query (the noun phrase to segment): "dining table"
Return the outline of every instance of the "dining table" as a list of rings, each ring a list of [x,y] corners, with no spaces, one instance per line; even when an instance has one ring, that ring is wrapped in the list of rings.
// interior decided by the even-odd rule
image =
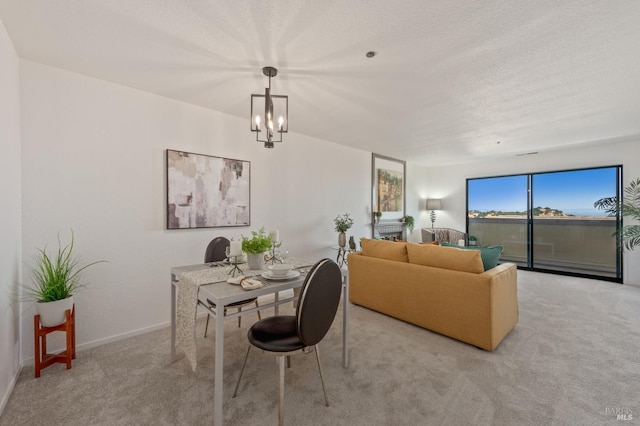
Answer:
[[[280,305],[297,301],[296,289],[303,285],[307,274],[315,262],[293,257],[287,259],[287,263],[292,264],[295,277],[272,277],[264,270],[250,270],[247,264],[230,264],[226,261],[171,267],[171,363],[176,362],[177,340],[182,340],[177,335],[180,331],[195,343],[195,309],[199,307],[205,310],[215,321],[214,410],[214,426],[222,426],[224,421],[223,411],[224,343],[224,320],[252,314],[258,311],[273,308],[276,316]],[[348,269],[342,269],[342,368],[348,368],[348,306],[349,282]],[[227,282],[234,270],[240,269],[243,276],[262,283],[262,287],[246,290],[240,285],[235,285]],[[266,302],[261,301],[259,306],[235,311],[227,308],[231,304],[270,295],[274,297]],[[180,291],[190,295],[187,299],[180,299]],[[195,354],[191,360],[194,371],[196,365]],[[185,353],[189,358],[189,353],[185,349]],[[176,330],[180,325],[181,331]],[[186,286],[187,282],[191,287]]]

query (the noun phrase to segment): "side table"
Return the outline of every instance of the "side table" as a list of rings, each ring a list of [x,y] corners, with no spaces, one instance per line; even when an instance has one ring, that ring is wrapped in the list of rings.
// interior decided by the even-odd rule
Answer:
[[[341,269],[344,265],[348,265],[347,257],[349,253],[358,251],[356,250],[358,249],[351,249],[351,248],[336,246],[338,247],[332,247],[332,249],[337,250],[338,253],[336,258],[336,262]]]

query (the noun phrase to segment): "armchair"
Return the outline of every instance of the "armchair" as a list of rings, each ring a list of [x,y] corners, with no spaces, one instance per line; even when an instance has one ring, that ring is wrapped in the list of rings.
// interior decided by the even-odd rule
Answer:
[[[449,228],[421,228],[422,236],[422,242],[430,242],[437,241],[438,243],[447,242],[453,244],[458,244],[459,240],[465,240],[465,246],[468,245],[468,235],[464,232]]]

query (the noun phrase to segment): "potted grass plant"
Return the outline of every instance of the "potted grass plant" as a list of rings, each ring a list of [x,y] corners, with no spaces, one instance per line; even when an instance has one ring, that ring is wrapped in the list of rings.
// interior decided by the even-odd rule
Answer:
[[[251,238],[242,236],[242,249],[247,255],[247,261],[250,269],[262,269],[264,253],[268,251],[271,247],[272,243],[271,237],[265,231],[264,226],[258,231],[251,231]]]
[[[65,319],[65,310],[72,309],[74,301],[73,297],[75,293],[88,284],[81,281],[81,273],[91,266],[105,261],[96,261],[80,266],[79,260],[74,253],[74,234],[71,230],[71,240],[69,244],[63,246],[59,235],[58,238],[58,249],[52,253],[48,252],[47,247],[37,249],[31,274],[34,286],[30,287],[24,286],[23,291],[24,299],[36,301],[36,311],[40,316],[40,320],[43,326],[50,327],[63,323]]]

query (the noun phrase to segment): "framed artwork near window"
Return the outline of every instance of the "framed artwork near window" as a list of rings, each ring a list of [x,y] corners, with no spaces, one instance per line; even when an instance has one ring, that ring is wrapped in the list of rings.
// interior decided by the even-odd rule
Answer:
[[[179,229],[250,226],[250,185],[251,165],[249,161],[239,160],[166,149],[166,196],[167,229]]]
[[[372,213],[381,212],[382,214],[379,220],[399,220],[405,216],[406,204],[406,162],[374,153],[372,155]]]

